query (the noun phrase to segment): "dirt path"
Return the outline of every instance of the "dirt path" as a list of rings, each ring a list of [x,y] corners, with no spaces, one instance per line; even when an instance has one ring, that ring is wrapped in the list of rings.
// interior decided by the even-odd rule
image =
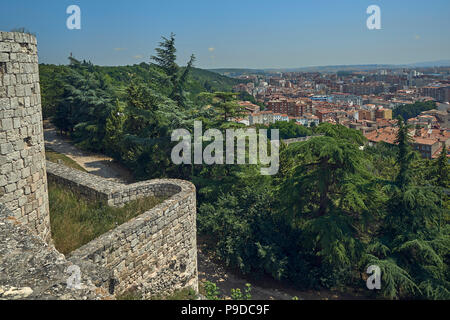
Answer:
[[[81,150],[74,146],[70,141],[59,135],[53,125],[46,121],[44,121],[44,133],[45,147],[54,150],[55,152],[62,153],[76,162],[88,172],[105,178],[111,180],[123,183],[128,183],[133,182],[131,173],[115,162],[112,158],[102,155],[92,153]]]
[[[243,276],[228,270],[215,261],[215,259],[205,250],[206,246],[201,239],[198,239],[198,262],[199,282],[210,281],[216,284],[219,289],[221,295],[230,300],[231,289],[239,288],[243,293],[247,283],[251,283],[251,294],[253,300],[292,300],[295,296],[300,300],[353,300],[366,299],[360,294],[344,294],[325,290],[317,291],[301,291],[287,284],[278,282],[267,276],[257,280],[251,280],[247,279]]]
[[[198,260],[199,280],[203,282],[207,280],[216,283],[222,295],[228,298],[232,289],[240,288],[243,293],[246,283],[252,284],[252,299],[259,300],[292,300],[293,296],[303,300],[325,300],[348,299],[362,299],[355,295],[346,295],[335,293],[328,291],[300,291],[287,285],[276,281],[269,277],[266,277],[257,281],[253,280],[248,280],[243,277],[223,268],[211,255],[207,254],[205,249],[206,245],[199,238],[198,251]],[[70,141],[60,136],[52,125],[48,122],[44,122],[44,128],[45,146],[52,149],[57,152],[64,154],[76,162],[87,171],[93,174],[124,183],[130,183],[132,180],[130,172],[118,164],[114,162],[112,158],[102,155],[90,153],[79,149],[73,145]]]

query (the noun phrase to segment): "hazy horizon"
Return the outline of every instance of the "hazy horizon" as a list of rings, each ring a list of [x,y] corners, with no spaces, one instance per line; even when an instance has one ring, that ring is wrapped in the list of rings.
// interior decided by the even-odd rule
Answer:
[[[381,0],[339,1],[323,0],[311,2],[305,1],[282,0],[276,3],[264,0],[230,1],[223,3],[201,0],[190,3],[179,0],[170,0],[163,2],[136,0],[131,3],[123,1],[49,0],[42,2],[21,0],[4,2],[0,14],[0,30],[9,31],[14,28],[24,27],[38,36],[40,63],[67,64],[67,58],[71,52],[76,58],[89,60],[98,65],[111,66],[136,64],[149,61],[162,36],[169,36],[172,31],[176,34],[176,43],[179,64],[184,66],[193,52],[197,58],[196,67],[204,69],[289,69],[309,67],[380,64],[389,65],[404,65],[430,61],[450,60],[450,43],[448,39],[450,2],[443,0],[427,1],[407,0],[391,1]],[[65,10],[74,3],[81,8],[81,30],[70,30],[65,26],[68,15]],[[367,7],[375,4],[381,8],[381,30],[369,30],[365,24],[369,16],[366,12]]]
[[[315,68],[338,67],[345,67],[368,66],[388,66],[393,67],[412,66],[417,64],[426,63],[432,63],[449,62],[442,67],[450,67],[450,59],[441,59],[443,60],[427,61],[418,61],[411,63],[390,64],[378,63],[347,64],[329,65],[321,65],[299,66],[283,67],[279,68],[275,67],[250,68],[244,67],[223,67],[203,68],[199,66],[193,66],[196,68],[206,70],[220,70],[224,69],[249,70],[285,70],[302,69]],[[103,67],[128,66],[143,63],[148,63],[151,61],[141,61],[130,64],[110,64],[106,65],[102,64],[94,64]],[[64,63],[48,63],[40,61],[39,63],[46,64],[64,65],[68,65],[69,61],[67,57],[67,61]],[[85,59],[81,57],[74,56],[72,57],[81,61],[83,60],[90,61],[89,59]]]

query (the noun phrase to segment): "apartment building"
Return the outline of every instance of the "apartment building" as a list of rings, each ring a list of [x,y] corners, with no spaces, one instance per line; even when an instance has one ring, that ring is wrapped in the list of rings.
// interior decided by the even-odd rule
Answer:
[[[249,125],[251,126],[257,124],[261,124],[268,125],[272,123],[274,123],[274,113],[270,111],[260,111],[262,112],[253,113],[249,115]]]
[[[420,95],[422,96],[431,97],[435,99],[436,101],[441,102],[449,102],[450,100],[450,85],[440,84],[439,85],[425,86],[427,87],[420,88]]]
[[[392,109],[383,108],[379,108],[375,113],[375,118],[378,119],[384,119],[391,120],[393,117]]]

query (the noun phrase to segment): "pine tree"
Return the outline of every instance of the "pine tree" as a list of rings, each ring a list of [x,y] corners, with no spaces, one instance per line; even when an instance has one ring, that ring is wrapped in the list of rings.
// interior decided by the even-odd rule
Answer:
[[[190,73],[193,67],[195,60],[195,56],[191,55],[189,62],[182,73],[180,75],[180,69],[176,62],[177,56],[176,57],[175,36],[172,32],[169,39],[162,37],[163,41],[159,43],[159,47],[155,49],[157,55],[150,58],[155,62],[152,64],[162,72],[162,76],[160,80],[162,87],[168,87],[168,97],[177,102],[177,105],[182,108],[187,108],[188,103],[184,93],[184,90]]]
[[[366,257],[370,264],[375,264],[381,267],[384,275],[381,280],[387,284],[382,291],[385,296],[391,298],[409,298],[413,296],[437,299],[449,299],[448,264],[444,262],[449,251],[450,237],[441,233],[439,218],[443,212],[438,193],[434,187],[429,185],[418,185],[412,169],[415,160],[415,155],[409,144],[408,128],[400,118],[398,124],[399,128],[396,141],[398,150],[397,157],[398,172],[391,186],[385,188],[389,198],[387,205],[387,213],[383,223],[380,236],[370,248],[385,248],[377,252],[368,250]]]
[[[444,141],[440,155],[433,163],[431,173],[434,185],[437,186],[439,195],[441,200],[441,211],[439,217],[439,232],[441,232],[441,229],[444,222],[442,218],[448,217],[449,201],[449,197],[447,191],[450,186],[450,173],[449,175],[450,166],[448,162],[447,153],[447,147]]]
[[[394,238],[401,235],[407,239],[410,238],[415,239],[420,233],[428,233],[431,226],[435,223],[439,210],[437,206],[438,200],[437,194],[428,186],[421,186],[414,183],[414,173],[412,169],[413,162],[417,159],[417,154],[411,150],[408,128],[404,123],[401,116],[398,121],[398,131],[396,141],[398,150],[396,162],[399,169],[394,181],[393,185],[387,188],[387,193],[391,195],[388,204],[388,213],[386,217],[386,227],[391,231],[389,232]]]
[[[449,188],[450,186],[450,166],[448,162],[447,151],[447,147],[445,141],[443,144],[442,150],[439,157],[435,162],[434,168],[435,167],[436,168],[435,172],[436,176],[436,185],[442,188]]]
[[[105,149],[109,151],[110,154],[117,158],[121,157],[123,143],[124,131],[124,124],[127,118],[124,112],[124,108],[117,99],[115,105],[112,109],[109,116],[106,121],[105,131],[105,137],[103,142],[105,145]]]
[[[397,186],[402,189],[406,188],[410,185],[412,177],[411,163],[414,160],[415,154],[413,153],[410,145],[411,139],[409,135],[409,126],[405,125],[403,120],[400,116],[398,119],[398,129],[397,136],[395,142],[398,146],[398,151],[397,164],[399,167],[399,172],[396,178],[395,182]]]
[[[61,101],[57,109],[53,122],[60,130],[70,133],[72,137],[79,145],[95,151],[104,151],[102,142],[105,136],[106,121],[112,108],[111,99],[113,92],[108,86],[103,74],[94,71],[94,66],[89,62],[85,62],[81,63],[73,57],[69,57],[70,63],[70,71],[64,80],[65,86]]]
[[[314,138],[306,142],[293,144],[288,147],[281,156],[282,160],[291,158],[291,161],[282,161],[289,168],[282,168],[283,180],[278,188],[277,193],[280,204],[283,208],[283,216],[291,225],[300,226],[298,242],[301,250],[315,256],[316,264],[321,266],[319,272],[326,274],[333,274],[333,277],[323,277],[322,284],[326,286],[341,285],[352,279],[354,269],[358,263],[363,250],[359,233],[364,229],[365,221],[364,216],[375,215],[378,209],[380,198],[373,178],[367,170],[363,152],[359,150],[358,146],[348,140],[326,136]]]
[[[187,100],[184,93],[184,89],[186,85],[188,78],[189,75],[193,67],[193,65],[195,61],[195,56],[191,54],[190,60],[184,70],[180,77],[176,79],[176,82],[173,89],[171,94],[168,97],[177,102],[178,106],[185,108],[187,107]]]
[[[206,93],[207,92],[199,94],[206,102],[211,104],[214,111],[217,115],[215,120],[222,124],[222,126],[226,126],[230,118],[237,118],[242,116],[244,112],[244,107],[243,107],[237,103],[236,99],[237,93],[224,92]]]
[[[174,87],[177,80],[179,68],[176,62],[176,55],[175,38],[175,34],[171,32],[170,38],[162,37],[163,41],[159,42],[159,47],[155,49],[156,53],[156,56],[152,56],[151,59],[156,62],[152,65],[154,65],[161,69],[169,79],[169,86]]]

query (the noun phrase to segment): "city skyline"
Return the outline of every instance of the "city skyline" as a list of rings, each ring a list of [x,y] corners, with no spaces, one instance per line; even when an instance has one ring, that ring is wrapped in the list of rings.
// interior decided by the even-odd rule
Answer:
[[[231,1],[225,3],[209,2],[201,0],[191,3],[173,0],[159,3],[137,0],[131,5],[125,2],[87,1],[47,1],[40,3],[25,0],[2,4],[7,9],[0,12],[0,29],[5,31],[23,27],[38,36],[40,63],[67,64],[67,58],[71,52],[76,58],[89,60],[98,65],[124,65],[149,62],[162,36],[169,36],[171,32],[175,33],[179,64],[184,66],[193,52],[197,58],[196,66],[205,69],[227,68],[276,69],[334,65],[397,64],[410,64],[426,61],[450,60],[450,44],[447,33],[450,28],[450,22],[446,17],[450,3],[440,0],[433,1],[433,6],[424,1],[383,1],[379,0],[343,1],[320,1],[314,2],[285,0],[277,3],[249,0],[242,3]],[[81,30],[70,30],[66,28],[67,7],[74,4],[81,8]],[[378,5],[381,9],[381,30],[369,30],[365,24],[369,15],[365,10],[371,5]]]

